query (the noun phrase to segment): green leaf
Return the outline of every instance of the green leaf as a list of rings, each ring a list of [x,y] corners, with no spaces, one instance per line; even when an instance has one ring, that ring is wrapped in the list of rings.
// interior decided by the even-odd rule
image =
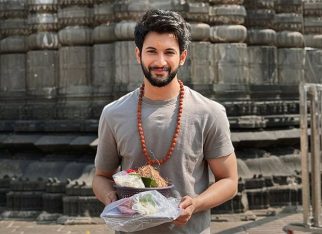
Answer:
[[[158,186],[155,180],[151,178],[147,177],[141,177],[142,180],[146,188],[147,186],[147,188],[154,187],[158,187]]]

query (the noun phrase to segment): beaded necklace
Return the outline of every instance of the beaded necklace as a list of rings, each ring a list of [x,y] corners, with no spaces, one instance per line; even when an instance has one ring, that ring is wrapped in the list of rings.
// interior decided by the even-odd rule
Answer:
[[[144,83],[142,84],[140,88],[140,92],[138,100],[137,111],[137,122],[138,132],[140,137],[141,147],[144,155],[147,161],[147,164],[151,165],[156,164],[160,165],[165,163],[166,161],[170,159],[175,148],[180,130],[181,126],[181,118],[183,110],[184,88],[184,86],[181,80],[178,80],[180,87],[179,102],[179,106],[178,110],[176,127],[174,132],[170,146],[166,154],[163,158],[164,159],[157,160],[159,159],[152,159],[149,153],[148,152],[145,140],[142,122],[142,102],[144,94]]]

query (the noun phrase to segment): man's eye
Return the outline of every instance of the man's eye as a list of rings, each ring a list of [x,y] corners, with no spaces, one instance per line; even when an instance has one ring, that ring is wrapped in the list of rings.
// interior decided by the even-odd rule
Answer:
[[[150,51],[147,51],[147,53],[156,53],[156,52],[152,50],[148,50]]]

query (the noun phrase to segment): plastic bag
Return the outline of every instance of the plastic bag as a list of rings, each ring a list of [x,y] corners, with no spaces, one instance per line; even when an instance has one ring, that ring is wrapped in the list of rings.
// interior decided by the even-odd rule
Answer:
[[[116,231],[131,232],[138,231],[160,225],[167,222],[171,222],[176,219],[180,215],[180,211],[179,204],[180,200],[173,198],[165,198],[162,194],[155,190],[150,191],[142,192],[129,197],[121,199],[110,204],[105,207],[101,215],[101,216],[109,227]]]

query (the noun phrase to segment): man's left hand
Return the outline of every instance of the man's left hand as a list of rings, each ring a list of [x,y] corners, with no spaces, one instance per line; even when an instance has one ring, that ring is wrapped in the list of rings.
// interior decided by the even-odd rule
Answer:
[[[187,223],[191,217],[193,213],[196,208],[195,200],[191,197],[190,196],[187,196],[183,197],[179,205],[179,206],[181,209],[181,213],[179,217],[175,220],[172,222],[176,225],[183,225]]]

